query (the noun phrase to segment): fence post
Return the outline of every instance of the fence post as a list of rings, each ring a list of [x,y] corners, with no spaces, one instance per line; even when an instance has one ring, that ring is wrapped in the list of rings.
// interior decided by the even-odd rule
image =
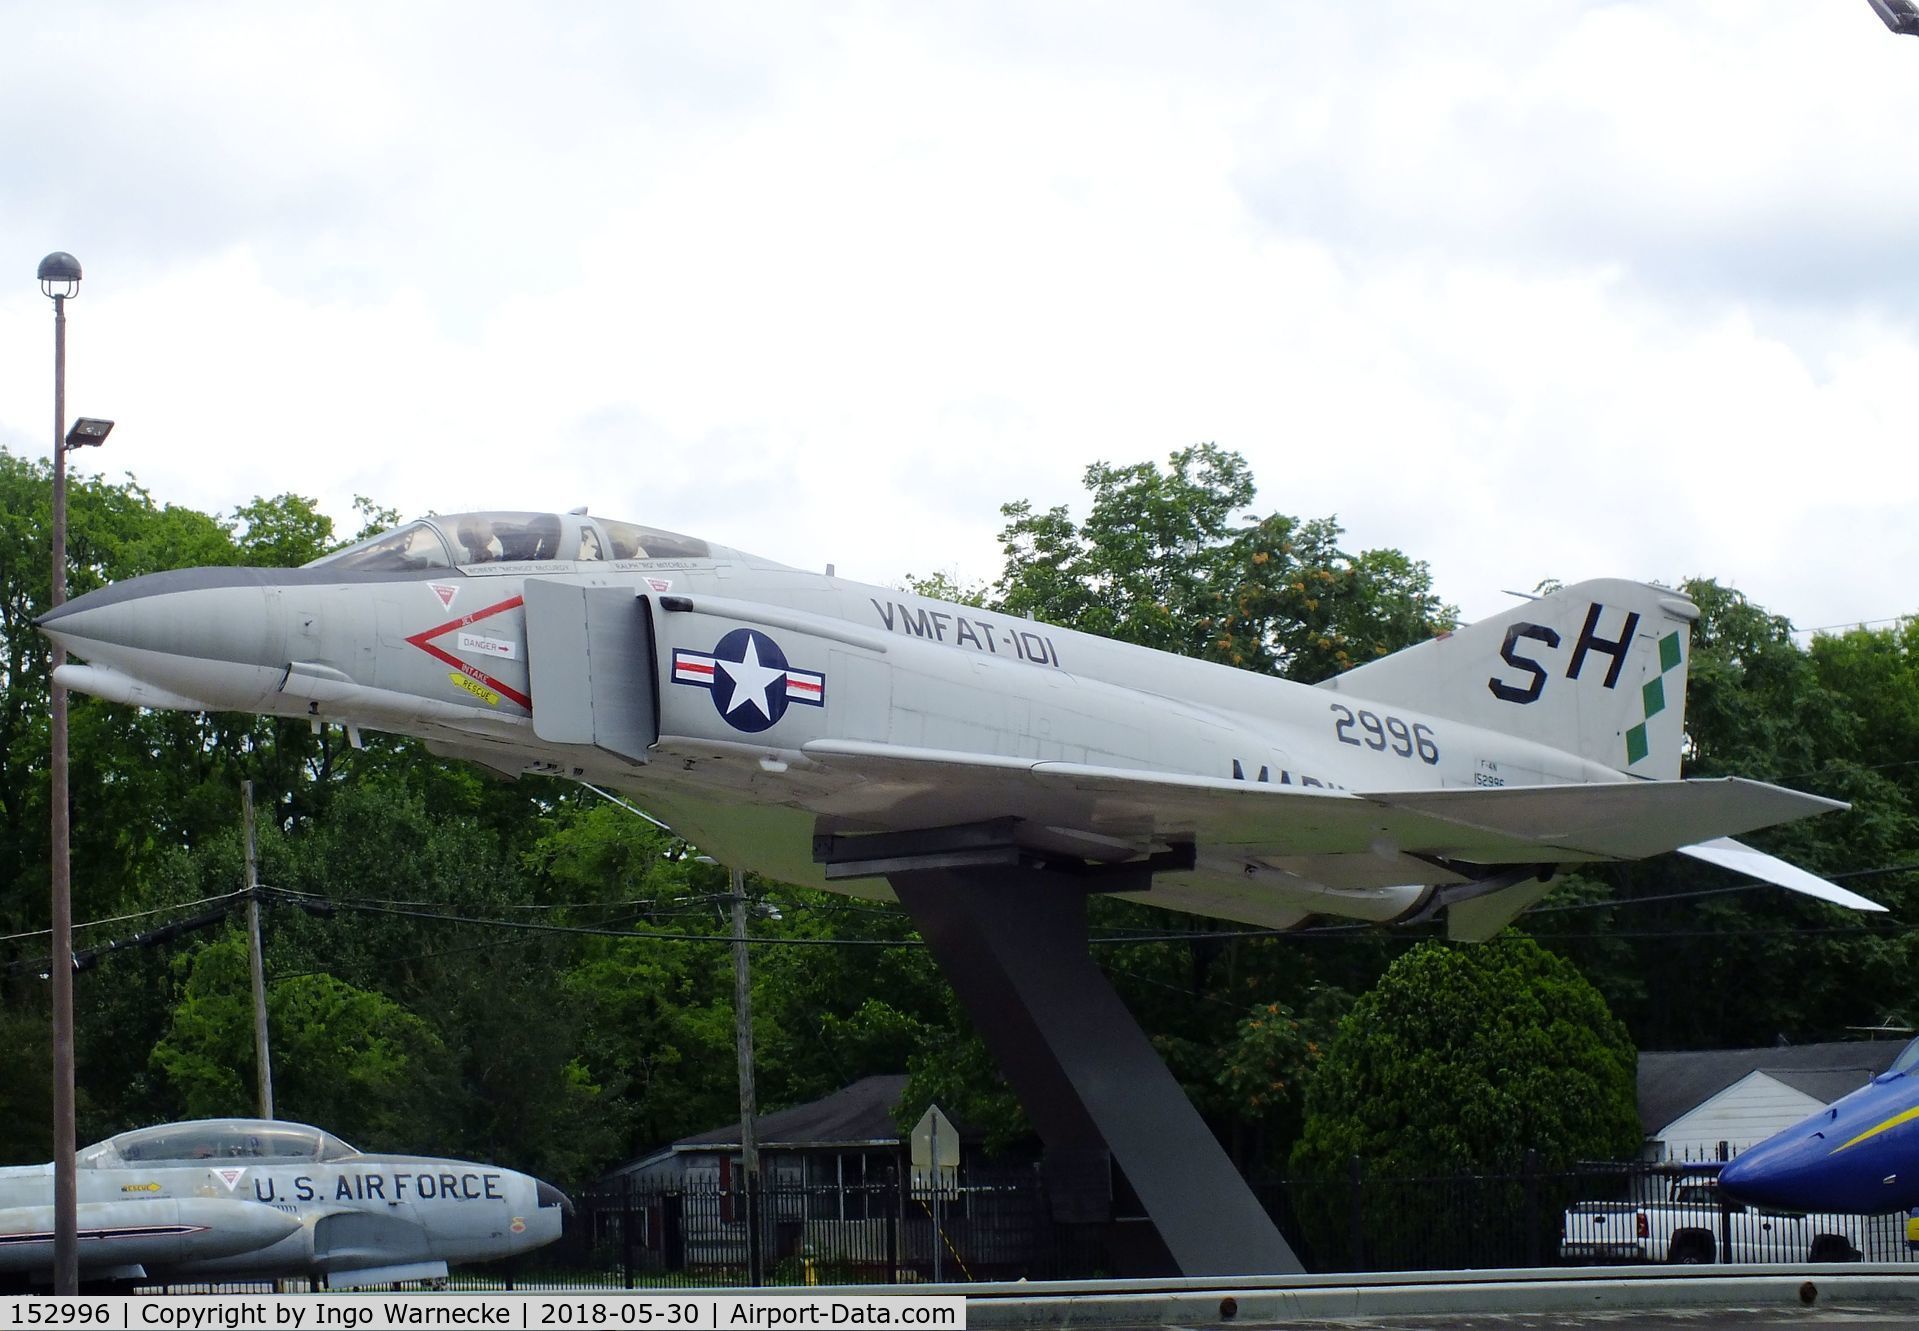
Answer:
[[[664,1269],[669,1272],[683,1273],[686,1265],[685,1234],[685,1211],[686,1193],[681,1189],[662,1194],[661,1252]]]
[[[1731,1263],[1731,1213],[1730,1204],[1726,1194],[1715,1185],[1714,1194],[1718,1203],[1719,1227],[1718,1262]],[[1717,1145],[1717,1159],[1722,1165],[1732,1158],[1727,1140],[1720,1140]]]
[[[899,1280],[900,1234],[903,1213],[900,1190],[895,1180],[889,1179],[896,1186],[883,1186],[880,1190],[880,1195],[885,1198],[886,1224],[886,1259],[887,1269],[886,1284],[897,1284]]]
[[[621,1232],[621,1258],[623,1287],[629,1290],[635,1288],[633,1217],[633,1196],[632,1181],[630,1176],[622,1193]]]
[[[1364,1255],[1365,1246],[1362,1195],[1363,1165],[1360,1157],[1356,1154],[1349,1160],[1349,1241],[1351,1252],[1351,1270],[1358,1271],[1366,1269]]]

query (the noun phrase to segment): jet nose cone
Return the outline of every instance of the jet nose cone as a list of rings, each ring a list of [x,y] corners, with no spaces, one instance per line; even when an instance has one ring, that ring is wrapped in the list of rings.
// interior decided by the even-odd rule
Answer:
[[[1719,1185],[1722,1190],[1739,1200],[1749,1203],[1763,1204],[1770,1199],[1763,1195],[1769,1191],[1768,1185],[1775,1177],[1774,1161],[1769,1158],[1775,1153],[1753,1147],[1724,1166],[1719,1176]]]
[[[557,1207],[563,1219],[570,1220],[574,1214],[574,1205],[566,1194],[555,1186],[536,1179],[536,1199],[540,1208]]]
[[[83,616],[90,610],[97,609],[101,602],[95,599],[101,597],[112,588],[103,588],[69,600],[34,619],[33,626],[45,633],[65,633],[71,631],[72,625],[58,629],[51,627],[65,620],[72,620],[76,615]]]
[[[235,640],[257,639],[266,626],[260,609],[265,602],[262,569],[209,568],[170,571],[143,575],[84,594],[40,616],[34,625],[53,639],[75,644],[87,643],[180,654],[232,657]]]
[[[69,674],[59,682],[113,700],[149,706],[177,706],[197,700],[200,706],[255,710],[272,696],[288,666],[284,609],[275,585],[288,576],[286,571],[243,568],[204,568],[148,574],[90,592],[39,617],[35,625],[59,647],[97,668]]]

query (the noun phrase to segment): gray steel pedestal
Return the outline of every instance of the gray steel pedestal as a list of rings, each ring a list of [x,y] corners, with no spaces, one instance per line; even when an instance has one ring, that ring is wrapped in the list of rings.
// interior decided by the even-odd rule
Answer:
[[[1302,1266],[1088,953],[1084,892],[1062,875],[1033,869],[973,869],[900,872],[888,876],[1050,1152],[1076,1157],[1105,1148],[1124,1173],[1181,1274],[1189,1275],[1298,1273]]]

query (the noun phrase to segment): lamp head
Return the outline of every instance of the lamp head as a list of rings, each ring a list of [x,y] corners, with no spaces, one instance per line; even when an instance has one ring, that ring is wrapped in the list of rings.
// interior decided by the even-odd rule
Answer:
[[[44,295],[57,299],[69,298],[76,295],[82,272],[80,262],[67,252],[53,252],[40,261],[37,274]]]
[[[75,448],[100,445],[104,442],[114,425],[112,420],[82,417],[76,419],[68,431],[65,440],[65,446],[69,451]]]

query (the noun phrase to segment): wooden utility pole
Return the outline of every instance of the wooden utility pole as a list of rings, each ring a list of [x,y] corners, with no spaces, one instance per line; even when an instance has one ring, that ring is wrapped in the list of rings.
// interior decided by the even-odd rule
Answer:
[[[762,1283],[762,1259],[758,1218],[760,1169],[757,1136],[750,997],[750,973],[747,944],[745,883],[743,871],[731,870],[731,912],[736,1024],[736,1046],[740,1107],[742,1158],[742,1186],[745,1196],[749,1282],[756,1286]]]
[[[248,902],[247,906],[251,983],[254,1013],[254,1041],[256,1054],[259,1115],[267,1119],[275,1118],[267,1023],[255,828],[252,781],[243,781],[243,799],[245,846],[245,873]]]

